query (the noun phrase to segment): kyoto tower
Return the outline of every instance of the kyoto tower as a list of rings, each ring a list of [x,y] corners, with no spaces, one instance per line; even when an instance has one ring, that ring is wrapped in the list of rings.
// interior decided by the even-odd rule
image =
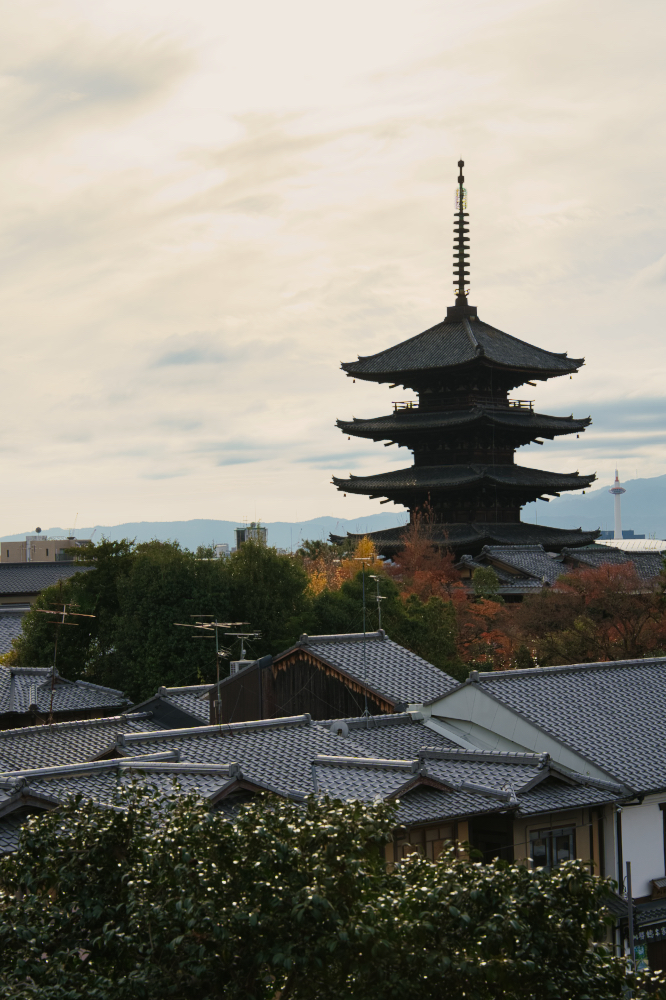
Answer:
[[[614,494],[614,540],[623,539],[621,520],[621,495],[627,491],[621,486],[618,475],[618,471],[616,468],[614,485],[609,489],[609,493]]]

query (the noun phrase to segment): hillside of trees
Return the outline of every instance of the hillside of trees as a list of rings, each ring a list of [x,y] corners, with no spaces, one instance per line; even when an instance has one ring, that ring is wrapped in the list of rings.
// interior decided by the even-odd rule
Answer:
[[[404,551],[391,563],[378,559],[368,538],[352,549],[309,541],[293,557],[248,541],[227,559],[217,560],[207,548],[191,552],[169,542],[104,541],[81,550],[79,558],[89,569],[44,592],[23,620],[23,632],[2,662],[19,666],[50,666],[53,662],[55,638],[58,633],[57,667],[63,676],[91,681],[123,690],[135,703],[153,694],[160,685],[175,686],[214,681],[216,673],[215,640],[195,638],[190,630],[176,626],[210,614],[222,621],[244,622],[262,635],[246,647],[249,657],[288,649],[302,635],[361,631],[363,627],[363,571],[365,575],[367,630],[377,629],[381,604],[381,624],[391,638],[462,681],[471,669],[490,670],[666,655],[666,603],[663,577],[649,590],[627,565],[575,571],[519,604],[505,604],[498,595],[498,581],[491,569],[476,570],[472,592],[461,583],[450,556],[430,546],[427,528],[417,523],[411,527]],[[53,616],[41,613],[66,604],[88,617],[70,618],[76,625],[56,629]]]

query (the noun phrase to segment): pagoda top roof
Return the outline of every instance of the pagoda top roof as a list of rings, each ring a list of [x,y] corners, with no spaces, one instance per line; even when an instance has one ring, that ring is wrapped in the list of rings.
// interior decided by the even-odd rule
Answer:
[[[560,492],[587,488],[596,479],[596,475],[581,475],[577,472],[565,474],[533,469],[512,464],[481,465],[476,463],[468,465],[415,466],[370,476],[360,477],[350,475],[349,479],[332,478],[338,489],[354,493],[381,495],[398,492],[420,490],[457,490],[463,487],[476,486],[483,483],[506,488],[523,488],[534,489],[555,495]]]
[[[482,362],[512,370],[519,370],[539,379],[574,373],[584,364],[584,359],[572,359],[563,354],[547,351],[500,331],[474,316],[465,317],[452,321],[444,321],[409,339],[373,355],[360,357],[354,362],[342,363],[341,367],[348,375],[372,381],[402,381],[401,374],[411,374],[466,366],[475,362]]]

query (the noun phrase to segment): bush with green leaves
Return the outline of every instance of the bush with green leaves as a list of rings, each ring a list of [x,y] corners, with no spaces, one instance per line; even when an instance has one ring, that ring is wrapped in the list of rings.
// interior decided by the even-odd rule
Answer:
[[[114,809],[75,799],[59,810],[29,822],[16,855],[0,861],[0,979],[3,997],[15,1000],[218,1000],[287,1000],[421,1000],[425,997],[478,1000],[606,1000],[646,996],[640,983],[626,975],[626,964],[595,943],[605,930],[602,903],[610,883],[592,876],[583,862],[571,862],[550,873],[501,862],[485,866],[457,858],[449,851],[436,863],[414,855],[396,868],[385,863],[384,847],[395,824],[395,805],[308,799],[303,805],[266,797],[242,808],[235,818],[209,811],[204,802],[178,792],[162,797],[138,784],[120,793]]]

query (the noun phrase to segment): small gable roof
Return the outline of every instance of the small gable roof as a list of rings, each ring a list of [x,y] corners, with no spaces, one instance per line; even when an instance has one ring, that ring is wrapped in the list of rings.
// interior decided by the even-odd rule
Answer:
[[[333,668],[396,707],[425,701],[443,695],[457,686],[457,682],[442,670],[389,639],[383,629],[375,632],[332,635],[309,636],[304,633],[296,645],[273,659],[274,665],[302,653]]]

